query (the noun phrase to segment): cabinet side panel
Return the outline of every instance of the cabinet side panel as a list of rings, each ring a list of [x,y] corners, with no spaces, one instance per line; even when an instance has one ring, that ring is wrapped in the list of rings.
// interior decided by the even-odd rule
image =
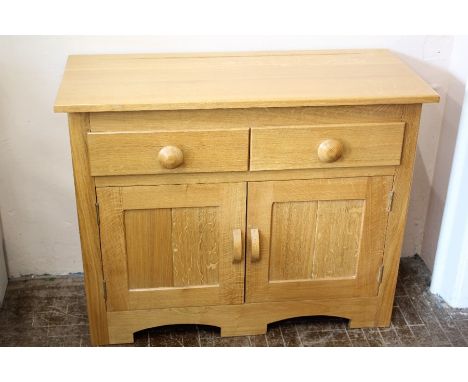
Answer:
[[[388,326],[390,323],[401,251],[405,227],[413,174],[413,170],[416,151],[421,110],[422,104],[415,105],[406,105],[402,112],[401,120],[406,122],[406,126],[401,163],[396,169],[393,188],[394,192],[392,207],[389,217],[385,244],[384,263],[384,270],[379,291],[379,299],[380,303],[375,320],[375,326]]]
[[[94,180],[90,175],[88,152],[86,144],[86,135],[89,128],[89,114],[78,113],[69,115],[69,128],[74,175],[76,198],[84,272],[84,276],[91,341],[93,345],[109,344],[107,317],[103,286],[103,278],[98,225],[97,220],[95,187]]]

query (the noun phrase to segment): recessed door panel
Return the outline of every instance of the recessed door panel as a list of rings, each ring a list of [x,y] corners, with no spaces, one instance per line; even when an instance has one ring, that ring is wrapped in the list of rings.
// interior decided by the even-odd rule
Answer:
[[[248,302],[275,301],[290,299],[308,299],[373,296],[377,294],[379,270],[382,262],[386,225],[387,199],[392,186],[392,177],[371,177],[365,178],[301,180],[272,182],[249,182],[248,219],[247,287],[246,298]],[[259,230],[259,255],[252,254],[251,241]]]
[[[271,249],[269,272],[269,279],[273,281],[308,279],[312,280],[346,278],[351,278],[356,276],[365,207],[365,202],[361,200],[351,200],[347,201],[322,201],[273,203],[272,210]]]
[[[107,302],[109,310],[147,309],[161,307],[191,306],[242,303],[244,284],[244,262],[234,249],[236,239],[234,233],[240,229],[241,246],[245,229],[245,215],[246,183],[178,185],[98,188],[97,192],[100,209],[102,255],[108,295]]]
[[[219,248],[219,207],[207,207],[201,208],[194,207],[190,208],[157,209],[147,210],[129,210],[124,213],[127,250],[129,289],[169,287],[183,287],[207,285],[217,285],[219,272],[218,266],[220,253]]]

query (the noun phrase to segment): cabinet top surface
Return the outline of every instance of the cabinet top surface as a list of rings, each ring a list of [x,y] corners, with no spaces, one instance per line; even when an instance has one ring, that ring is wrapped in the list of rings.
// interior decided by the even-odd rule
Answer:
[[[395,55],[386,50],[337,50],[329,51],[179,54],[86,55],[69,57],[54,108],[55,112],[83,112],[232,108],[357,105],[376,104],[399,104],[437,102],[440,98],[435,91]]]

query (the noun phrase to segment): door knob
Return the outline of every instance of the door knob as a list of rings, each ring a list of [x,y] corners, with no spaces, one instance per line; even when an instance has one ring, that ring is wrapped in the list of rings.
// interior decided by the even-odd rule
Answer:
[[[173,169],[179,167],[184,161],[184,155],[181,149],[176,146],[165,146],[158,152],[158,159],[162,167],[169,169]]]
[[[341,158],[344,150],[344,147],[342,142],[338,140],[334,139],[328,139],[322,142],[321,142],[319,146],[317,151],[318,157],[321,162],[329,163],[334,162]]]

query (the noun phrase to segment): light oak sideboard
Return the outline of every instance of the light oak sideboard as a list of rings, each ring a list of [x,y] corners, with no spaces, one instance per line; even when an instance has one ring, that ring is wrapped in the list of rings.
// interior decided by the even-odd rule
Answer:
[[[353,50],[172,55],[97,55],[69,57],[54,109],[68,114],[91,339],[94,345],[133,342],[133,333],[146,328],[172,324],[206,324],[220,327],[222,336],[265,334],[269,323],[297,316],[324,315],[348,318],[350,327],[380,327],[389,326],[406,218],[422,103],[438,102],[438,94],[390,51],[382,50]]]

